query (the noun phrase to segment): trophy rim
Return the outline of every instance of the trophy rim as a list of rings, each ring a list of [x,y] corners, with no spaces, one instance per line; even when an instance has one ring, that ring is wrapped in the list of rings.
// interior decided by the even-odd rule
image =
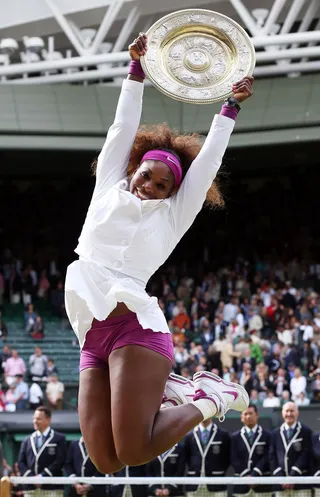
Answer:
[[[241,34],[245,41],[249,54],[249,66],[245,76],[251,76],[254,70],[256,63],[256,56],[254,46],[250,37],[242,26],[231,18],[219,12],[208,9],[201,9],[191,8],[189,9],[184,9],[167,14],[154,22],[146,32],[147,36],[152,39],[153,33],[166,22],[174,18],[179,18],[179,16],[188,15],[188,14],[218,16],[220,20],[227,22],[237,30]],[[223,93],[223,95],[215,96],[200,99],[187,96],[179,95],[169,90],[168,90],[159,83],[154,75],[152,70],[149,66],[148,53],[144,56],[141,56],[140,60],[143,70],[155,88],[156,88],[162,93],[175,100],[187,103],[200,104],[212,104],[224,100],[233,94],[232,90]],[[209,24],[206,26],[218,29],[223,33],[223,29],[217,28],[214,26]],[[237,52],[237,47],[233,45],[234,50]],[[199,23],[199,28],[205,26]],[[226,38],[230,37],[224,33]],[[193,25],[197,26],[196,21]]]

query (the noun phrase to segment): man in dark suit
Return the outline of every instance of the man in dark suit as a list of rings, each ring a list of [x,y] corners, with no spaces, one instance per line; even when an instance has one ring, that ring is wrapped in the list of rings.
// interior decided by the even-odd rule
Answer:
[[[63,476],[62,470],[65,460],[67,449],[66,440],[64,435],[52,429],[50,425],[51,421],[51,411],[46,407],[41,406],[35,410],[33,418],[33,423],[35,431],[32,434],[25,438],[21,446],[18,461],[19,470],[22,476],[40,476],[44,477]],[[38,485],[26,485],[24,493],[24,497],[32,497],[35,493],[35,489],[42,488],[46,490],[50,489],[50,497],[63,497],[63,486],[53,485],[49,487]]]
[[[65,467],[66,476],[91,477],[103,477],[104,475],[99,472],[91,461],[87,452],[83,437],[78,440],[72,441],[69,446]],[[76,497],[84,495],[91,497],[104,497],[107,488],[103,485],[97,485],[95,486],[81,483],[81,479],[79,477],[79,482],[70,487],[69,497]]]
[[[249,405],[247,409],[241,413],[241,419],[243,426],[240,431],[234,433],[231,438],[231,464],[235,472],[235,476],[244,477],[249,477],[270,476],[270,470],[268,460],[268,456],[270,440],[270,433],[262,428],[258,423],[259,418],[257,409],[255,405]],[[256,497],[271,497],[272,493],[272,487],[265,485],[257,485],[253,488],[252,486],[250,493]],[[251,487],[244,485],[234,486],[234,495],[243,495],[249,493]]]
[[[185,468],[183,454],[184,441],[182,440],[172,448],[151,461],[146,466],[146,475],[149,477],[160,477],[164,478],[164,484],[153,484],[148,486],[147,493],[148,496],[169,496],[175,497],[184,495],[183,488],[181,485],[165,484],[165,477],[177,477],[184,476],[185,472]]]
[[[319,477],[320,475],[320,433],[317,433],[312,436],[312,455],[313,453],[312,462],[312,472],[313,476],[315,476]],[[314,486],[314,497],[320,497],[320,485],[316,485],[318,486]]]
[[[212,418],[202,422],[191,432],[187,434],[184,440],[183,453],[183,457],[187,470],[187,476],[194,477],[202,476],[221,477],[225,475],[229,466],[230,460],[230,438],[228,433],[220,428],[212,422]],[[192,497],[199,494],[203,497],[227,497],[227,489],[226,485],[188,485],[185,489],[188,497]]]
[[[311,472],[312,446],[312,431],[307,427],[301,424],[298,420],[299,413],[296,404],[292,402],[287,402],[282,409],[282,415],[284,422],[279,428],[273,431],[271,438],[269,456],[272,476],[309,476]],[[303,490],[303,497],[311,497],[311,489],[306,485],[297,485],[285,484],[277,490],[278,497],[282,496],[283,490],[290,490],[291,497],[299,497],[299,493]]]
[[[107,485],[107,497],[147,497],[148,493],[148,485],[116,485]],[[123,469],[116,473],[108,476],[117,477],[146,477],[146,465],[142,465],[140,466],[131,467],[127,466],[123,468]]]

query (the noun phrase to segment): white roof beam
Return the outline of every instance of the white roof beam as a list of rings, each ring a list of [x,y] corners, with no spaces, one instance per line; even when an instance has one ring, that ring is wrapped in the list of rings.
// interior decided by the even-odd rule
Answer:
[[[255,68],[254,75],[257,76],[268,76],[285,74],[289,74],[295,72],[299,73],[308,72],[318,72],[320,69],[320,61],[311,61],[313,62],[294,63],[288,64],[274,65],[259,67]]]
[[[104,40],[112,25],[116,19],[119,12],[125,0],[113,0],[112,4],[111,4],[107,10],[96,35],[93,41],[91,46],[86,53],[91,54],[96,54],[101,44]]]
[[[124,49],[127,41],[140,17],[140,10],[136,4],[131,10],[128,16],[123,25],[116,41],[112,49],[112,52],[118,52]]]
[[[64,15],[60,10],[55,0],[45,0],[47,4],[54,16],[60,26],[79,55],[83,55],[85,51],[83,46],[75,34],[68,21]]]
[[[258,29],[254,20],[252,16],[241,0],[230,0],[234,8],[237,12],[241,18],[245,25],[253,36],[258,35],[259,33],[259,29]]]
[[[273,4],[268,17],[264,25],[260,31],[260,34],[267,34],[269,33],[271,28],[276,22],[281,11],[286,3],[287,0],[275,0]]]
[[[282,34],[289,33],[301,10],[305,2],[305,0],[293,0],[293,3],[283,24],[279,34]]]

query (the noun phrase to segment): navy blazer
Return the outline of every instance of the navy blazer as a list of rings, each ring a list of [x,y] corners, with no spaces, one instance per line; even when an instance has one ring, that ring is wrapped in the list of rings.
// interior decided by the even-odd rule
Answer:
[[[204,476],[215,476],[220,477],[225,475],[228,469],[230,462],[230,437],[227,432],[219,428],[216,424],[212,424],[209,439],[206,446],[202,448],[201,439],[200,428],[196,427],[193,431],[187,434],[184,441],[184,458],[187,469],[187,476],[193,477]],[[226,485],[207,485],[207,490],[210,492],[223,491],[227,489]],[[186,492],[197,491],[198,485],[189,485],[185,487]]]
[[[182,440],[168,451],[149,462],[146,466],[146,472],[148,477],[177,477],[184,476],[185,472],[185,468],[183,454],[184,441]],[[148,490],[148,495],[155,496],[157,489],[168,489],[170,493],[170,496],[180,496],[184,494],[183,487],[180,485],[170,485],[166,484],[160,485],[149,485]]]
[[[117,477],[146,477],[146,465],[142,465],[140,466],[136,466],[132,467],[127,466],[118,472],[109,476]],[[107,485],[107,497],[123,497],[125,489],[125,485]],[[133,497],[147,497],[148,485],[131,485],[131,491]]]
[[[270,460],[271,474],[275,476],[302,476],[311,474],[312,442],[312,430],[298,422],[297,423],[293,436],[289,442],[287,442],[285,434],[285,425],[283,424],[277,429],[272,432],[270,446],[269,456]],[[306,488],[299,485],[299,489]]]
[[[320,433],[317,433],[312,435],[312,474],[315,476],[320,476]]]
[[[231,464],[234,470],[236,476],[244,477],[247,476],[270,476],[270,470],[268,458],[271,434],[259,425],[258,424],[255,433],[251,447],[246,434],[246,428],[242,426],[241,430],[234,433],[231,438]],[[236,485],[234,491],[237,493],[246,493],[251,489],[246,485],[240,486]],[[259,486],[255,489],[259,492],[268,492],[273,491],[267,485]]]
[[[37,447],[37,432],[34,432],[24,439],[21,446],[18,461],[19,470],[22,476],[32,476],[41,475],[45,477],[52,476],[62,476],[63,474],[62,469],[64,465],[67,451],[67,446],[65,436],[51,428],[43,443],[42,447],[38,450]],[[50,485],[50,489],[60,489],[64,486]]]
[[[70,443],[65,464],[65,471],[67,476],[94,477],[101,477],[105,476],[98,471],[90,459],[87,453],[83,437],[78,440]],[[104,485],[95,485],[97,486],[92,486],[88,494],[91,497],[97,497],[105,494],[106,489]],[[71,491],[69,493],[70,497],[77,497],[78,494],[73,486],[69,486]],[[80,478],[78,482],[81,482]]]

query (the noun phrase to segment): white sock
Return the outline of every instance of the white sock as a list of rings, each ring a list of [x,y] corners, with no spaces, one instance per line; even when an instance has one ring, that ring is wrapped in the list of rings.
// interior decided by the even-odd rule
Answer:
[[[165,401],[164,404],[163,402],[160,408],[161,409],[169,407],[176,407],[176,405],[169,401]]]
[[[193,405],[200,411],[203,416],[203,420],[209,419],[210,418],[216,415],[217,411],[217,408],[214,402],[210,400],[203,398],[205,399],[199,399],[192,402],[190,403]],[[219,402],[217,398],[217,403]]]

